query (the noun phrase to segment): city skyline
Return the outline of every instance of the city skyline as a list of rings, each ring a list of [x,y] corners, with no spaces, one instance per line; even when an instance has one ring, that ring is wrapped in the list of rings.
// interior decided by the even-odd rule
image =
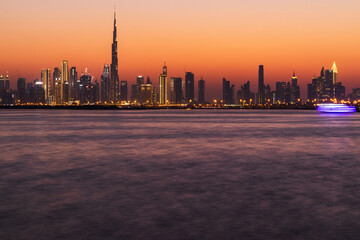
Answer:
[[[235,42],[239,36],[235,36],[224,30],[227,34],[221,35],[228,40],[226,46],[220,41],[216,44],[218,27],[226,26],[228,18],[223,19],[212,16],[209,21],[216,24],[210,30],[208,24],[196,18],[192,20],[195,26],[190,29],[204,28],[202,40],[206,36],[211,36],[203,42],[206,47],[211,43],[212,51],[202,47],[196,34],[187,34],[183,31],[183,26],[169,27],[177,22],[170,19],[158,26],[164,33],[161,41],[149,41],[158,39],[152,34],[146,34],[149,30],[141,24],[134,24],[134,18],[129,17],[129,12],[134,9],[135,3],[129,5],[117,1],[118,22],[119,66],[120,81],[126,80],[129,84],[135,82],[138,75],[150,76],[156,87],[158,83],[159,68],[165,59],[169,64],[168,77],[185,77],[185,72],[193,72],[195,76],[195,83],[203,77],[206,81],[206,95],[211,99],[221,97],[221,91],[217,91],[221,84],[221,79],[225,78],[235,84],[237,89],[248,81],[252,82],[251,90],[257,93],[257,77],[258,65],[265,65],[265,84],[270,84],[273,89],[277,81],[289,81],[294,70],[296,71],[302,99],[306,99],[306,91],[307,85],[313,77],[318,75],[321,67],[329,68],[335,59],[339,68],[339,80],[347,86],[347,93],[358,87],[360,78],[359,74],[355,69],[360,63],[356,57],[360,52],[354,43],[358,40],[357,29],[353,29],[351,38],[348,31],[350,27],[358,21],[352,11],[359,8],[359,4],[354,1],[345,1],[344,6],[338,9],[336,21],[330,18],[331,21],[315,19],[315,23],[327,25],[332,22],[333,31],[345,34],[335,34],[331,38],[320,28],[318,34],[308,36],[308,39],[303,39],[304,46],[295,44],[287,39],[283,46],[277,44],[266,47],[273,36],[276,40],[279,36],[275,31],[270,34],[267,27],[257,26],[247,29],[243,36],[242,41]],[[84,34],[81,39],[82,46],[74,40],[63,39],[63,43],[54,47],[53,38],[65,38],[60,36],[50,34],[48,39],[41,40],[43,47],[36,50],[37,55],[33,55],[34,47],[23,47],[38,45],[38,35],[30,42],[20,38],[10,44],[9,39],[19,35],[26,35],[44,25],[30,25],[28,30],[23,30],[28,23],[20,22],[21,17],[17,18],[18,22],[7,21],[6,28],[17,25],[17,32],[7,31],[7,38],[2,38],[1,42],[6,56],[0,60],[0,73],[4,75],[9,72],[12,87],[16,86],[16,79],[22,77],[30,81],[40,77],[41,69],[60,67],[61,61],[65,59],[69,61],[69,67],[76,66],[80,74],[87,67],[95,78],[100,81],[104,64],[111,64],[108,45],[112,43],[111,33],[111,17],[112,4],[105,4],[98,9],[95,27],[98,31]],[[275,1],[274,6],[270,6],[266,3],[258,8],[268,13],[274,20],[279,30],[291,30],[287,26],[282,29],[278,17],[287,16],[290,3],[282,8],[278,6],[283,1]],[[76,36],[89,28],[93,20],[91,18],[83,20],[74,17],[69,27],[83,25],[72,34]],[[143,13],[146,7],[154,8],[163,1],[157,1],[152,4],[141,1],[136,1],[139,13]],[[248,31],[262,32],[264,36],[263,40],[253,45],[249,45],[249,41],[254,39]],[[12,3],[1,3],[9,12],[1,16],[11,20],[15,9]],[[305,32],[309,25],[297,23],[296,28],[291,29],[295,35]],[[219,6],[218,1],[212,1],[207,7],[210,12],[200,12],[204,15],[217,13],[213,7]],[[218,10],[227,10],[231,6],[239,8],[239,4],[232,1],[226,1]],[[159,17],[155,16],[147,20],[150,28],[155,27]],[[331,17],[335,10],[335,6],[330,6],[332,2],[327,2],[328,12],[326,16]],[[67,35],[71,32],[66,28],[56,25],[57,32]],[[193,13],[193,9],[185,9],[181,8],[173,13],[178,16],[183,9],[185,14]],[[95,12],[88,5],[98,6],[94,1],[84,7],[88,12]],[[66,13],[80,9],[79,1],[75,1],[74,8]],[[166,5],[171,8],[179,5],[178,0]],[[20,5],[17,11],[28,16],[24,10],[24,6]],[[243,10],[249,8],[254,11],[252,4],[246,3]],[[282,53],[292,45],[294,51],[287,53]],[[179,40],[172,35],[178,29]],[[14,51],[14,45],[21,50],[21,58],[18,51]],[[36,16],[29,22],[38,21],[40,17]],[[316,6],[325,1],[317,1],[312,5]],[[198,9],[199,2],[195,2],[194,9]],[[315,44],[321,36],[322,44]],[[253,51],[239,51],[244,48],[248,48]],[[45,4],[44,9],[49,8],[52,4]],[[58,21],[57,17],[53,16],[51,21]],[[308,52],[304,60],[302,52]],[[238,20],[249,20],[244,16]],[[347,14],[345,18],[339,18],[345,14],[345,9]],[[34,7],[25,4],[30,10]],[[133,38],[136,31],[138,39]],[[53,33],[53,29],[48,29],[49,33]],[[314,47],[305,45],[314,43]],[[139,19],[137,23],[145,23]],[[61,54],[56,53],[61,49]],[[348,43],[345,48],[344,42]],[[6,53],[12,49],[11,53]]]

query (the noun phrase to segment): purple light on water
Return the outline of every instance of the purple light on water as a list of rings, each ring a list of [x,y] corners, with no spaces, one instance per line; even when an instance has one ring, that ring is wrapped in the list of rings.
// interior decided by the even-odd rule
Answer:
[[[318,112],[327,113],[352,113],[356,112],[356,108],[353,106],[349,106],[342,104],[320,104],[317,106],[317,110]]]

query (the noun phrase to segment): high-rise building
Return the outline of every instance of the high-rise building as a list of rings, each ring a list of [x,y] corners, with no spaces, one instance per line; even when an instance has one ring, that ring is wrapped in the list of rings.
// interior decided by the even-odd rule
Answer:
[[[295,72],[294,71],[293,76],[291,82],[290,100],[291,103],[295,103],[299,102],[300,98],[300,88],[297,83],[298,81],[297,77],[296,76]]]
[[[137,95],[136,99],[141,103],[141,87],[144,83],[144,77],[142,76],[138,76],[137,79]]]
[[[109,101],[115,103],[120,99],[118,99],[119,91],[119,83],[118,64],[118,49],[117,44],[118,46],[117,39],[117,31],[116,18],[116,14],[114,11],[114,25],[113,34],[112,53],[111,73],[110,82],[110,84]]]
[[[250,90],[250,81],[247,82],[247,83],[242,86],[241,87],[239,99],[238,103],[241,103],[245,105],[248,105],[253,103],[252,94]]]
[[[85,72],[80,78],[80,103],[83,104],[90,103],[94,103],[95,101],[94,91],[94,87],[92,84],[92,77],[85,70]]]
[[[265,104],[265,93],[264,76],[264,67],[265,66],[261,65],[259,67],[258,85],[258,104]]]
[[[92,84],[93,94],[93,103],[94,103],[98,104],[100,100],[100,86],[98,80],[95,80],[94,84]]]
[[[336,85],[337,83],[337,77],[338,71],[335,61],[334,63],[331,70],[332,70],[333,76],[333,85]]]
[[[147,79],[146,84],[152,84],[152,83],[149,76],[147,76]]]
[[[57,87],[61,87],[61,72],[59,68],[55,66],[53,74],[52,87],[52,93],[55,97],[55,102],[57,98],[60,99],[60,102],[56,104],[60,104],[61,101],[61,91],[59,90],[57,91],[56,88]],[[57,93],[60,94],[60,95],[57,95]],[[56,84],[57,83],[59,84]]]
[[[284,104],[286,103],[287,95],[287,83],[285,82],[277,82],[276,85],[276,97],[277,103]]]
[[[183,99],[182,82],[182,78],[178,77],[172,77],[170,83],[170,100],[172,104],[181,104]]]
[[[132,84],[131,87],[131,103],[139,103],[139,99],[137,99],[138,92],[137,88],[138,90],[138,88],[137,84]]]
[[[153,88],[151,84],[143,84],[141,85],[140,96],[140,103],[143,105],[151,105],[152,103],[152,96]]]
[[[200,82],[199,80],[198,83],[198,100],[199,104],[201,104],[205,103],[205,81],[201,78]]]
[[[41,73],[41,77],[42,87],[44,89],[45,95],[45,101],[49,100],[48,99],[51,95],[51,76],[50,69],[42,69]]]
[[[167,104],[167,73],[167,69],[166,62],[163,67],[163,72],[160,76],[159,78],[160,98],[160,105],[164,105]]]
[[[230,90],[230,81],[227,81],[224,77],[223,79],[223,97],[222,99],[224,104],[229,104],[230,102],[230,96],[231,98],[230,93],[231,95]]]
[[[104,103],[109,103],[110,101],[109,95],[110,93],[110,70],[109,65],[104,65],[103,73],[101,77],[101,102]]]
[[[10,89],[10,78],[8,74],[6,75],[5,84],[5,89],[8,90]]]
[[[18,95],[17,99],[18,99],[17,103],[24,104],[26,101],[26,79],[24,78],[19,78],[17,82],[17,91]]]
[[[127,81],[121,81],[120,94],[120,101],[125,102],[123,101],[128,101],[128,86]]]
[[[186,72],[185,79],[185,98],[188,103],[194,101],[194,74],[190,72]]]
[[[70,70],[70,74],[69,91],[69,95],[70,101],[72,101],[79,100],[79,96],[77,94],[77,82],[78,74],[76,70],[76,67],[72,67]]]
[[[0,75],[0,91],[2,91],[5,87],[5,80],[3,76],[4,75]]]
[[[69,89],[67,85],[65,90],[65,84],[68,85],[69,83],[69,69],[68,62],[67,60],[63,60],[61,66],[61,99],[63,103],[68,102],[68,101],[69,92],[68,94]]]
[[[33,103],[38,104],[44,104],[46,100],[45,99],[45,89],[43,87],[43,82],[39,81],[36,81],[34,85],[33,91],[34,93],[34,99]]]

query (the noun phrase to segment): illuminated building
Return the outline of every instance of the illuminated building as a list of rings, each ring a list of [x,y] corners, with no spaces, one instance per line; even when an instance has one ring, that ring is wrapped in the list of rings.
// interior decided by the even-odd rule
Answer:
[[[70,74],[69,89],[69,100],[72,101],[79,100],[79,96],[77,94],[77,82],[78,74],[76,70],[76,67],[72,67],[70,70]]]
[[[163,67],[163,72],[160,76],[159,79],[159,87],[160,91],[159,95],[160,99],[160,105],[164,105],[167,104],[167,71],[166,62]]]
[[[51,76],[50,69],[42,69],[41,73],[41,77],[42,87],[44,89],[45,97],[45,102],[51,95]]]
[[[147,79],[146,84],[152,84],[152,83],[149,76],[147,76]]]
[[[159,95],[158,91],[156,87],[154,87],[153,90],[152,97],[152,101],[154,105],[158,105],[159,103]]]
[[[57,104],[60,104],[61,102],[61,93],[60,89],[59,91],[56,90],[56,87],[61,87],[61,72],[59,68],[55,66],[53,74],[52,87],[52,93],[55,97],[55,102],[57,98],[60,99],[60,102],[57,102]],[[57,83],[59,84],[56,84]],[[58,96],[57,94],[58,93]]]
[[[139,99],[137,99],[138,92],[137,88],[138,90],[138,88],[137,84],[132,84],[131,87],[131,103],[139,102]]]
[[[83,104],[94,103],[95,101],[95,97],[94,86],[92,83],[92,77],[87,73],[87,69],[84,74],[80,77],[80,103]]]
[[[194,101],[194,74],[190,72],[187,72],[185,76],[185,98],[188,103]]]
[[[293,76],[291,82],[290,100],[291,103],[297,103],[300,98],[300,88],[297,83],[298,80],[294,71]]]
[[[264,104],[265,102],[265,93],[264,76],[264,67],[265,66],[261,65],[259,67],[258,85],[258,104]]]
[[[239,95],[238,99],[239,97],[238,103],[242,102],[244,104],[250,104],[250,99],[252,98],[252,94],[250,90],[250,81],[247,82],[247,83],[242,86],[241,87],[240,93],[237,95]]]
[[[108,104],[110,101],[109,95],[110,91],[110,70],[109,65],[104,65],[103,73],[101,77],[101,102],[103,103],[107,102]]]
[[[10,78],[8,74],[6,76],[5,85],[5,89],[8,90],[10,89]]]
[[[0,91],[2,91],[5,87],[5,81],[2,74],[1,76],[0,74]]]
[[[140,96],[140,103],[143,105],[151,105],[152,103],[152,95],[153,89],[151,84],[143,84],[141,85]]]
[[[39,104],[45,104],[46,99],[45,98],[46,92],[45,94],[45,89],[43,88],[44,84],[43,82],[40,82],[36,81],[34,87],[34,102],[32,103]]]
[[[287,99],[289,94],[289,91],[288,86],[286,82],[276,82],[276,97],[277,103],[283,104],[287,103]]]
[[[18,99],[17,103],[21,103],[22,104],[26,103],[26,79],[24,78],[19,78],[17,81],[17,101]]]
[[[140,103],[141,101],[141,87],[143,83],[144,85],[144,77],[142,76],[138,76],[137,79],[137,94],[136,98]]]
[[[319,77],[314,77],[311,84],[308,85],[308,100],[312,102],[329,102],[333,99],[341,100],[345,99],[345,87],[339,82],[337,77],[338,71],[335,61],[331,70],[326,70],[323,66]]]
[[[61,66],[61,101],[64,102],[68,102],[69,92],[68,94],[69,89],[67,85],[65,90],[65,84],[68,85],[69,83],[69,71],[68,62],[67,60],[63,60]]]
[[[333,85],[336,85],[337,83],[337,77],[338,71],[335,61],[334,63],[331,70],[332,70],[333,76]]]
[[[116,13],[114,11],[114,25],[113,34],[112,53],[111,73],[110,81],[109,94],[109,101],[115,103],[118,101],[119,89],[119,84],[118,65],[118,60],[117,33],[116,17]]]
[[[128,101],[128,86],[127,81],[121,81],[120,88],[120,101]]]

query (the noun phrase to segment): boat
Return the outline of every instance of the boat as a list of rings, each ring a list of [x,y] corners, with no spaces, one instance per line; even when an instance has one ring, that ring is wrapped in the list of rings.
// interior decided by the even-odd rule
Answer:
[[[345,104],[325,103],[327,104],[318,104],[317,107],[317,111],[321,113],[352,113],[356,112],[356,108],[353,106],[349,106]]]

